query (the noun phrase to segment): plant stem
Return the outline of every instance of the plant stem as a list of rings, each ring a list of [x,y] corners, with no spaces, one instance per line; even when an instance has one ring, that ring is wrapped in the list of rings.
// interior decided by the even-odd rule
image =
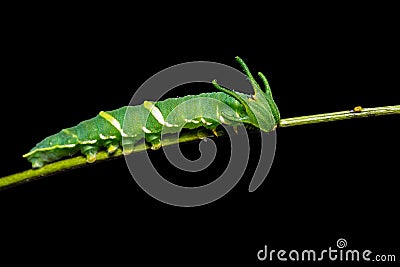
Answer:
[[[279,127],[285,127],[317,123],[328,122],[332,121],[350,119],[368,117],[385,115],[400,114],[400,105],[393,106],[389,106],[370,108],[362,108],[358,113],[353,110],[344,111],[329,113],[319,114],[308,116],[304,116],[285,119],[281,119]]]
[[[283,119],[279,122],[279,127],[285,127],[303,125],[307,124],[318,123],[357,118],[386,115],[400,114],[400,105],[393,106],[389,106],[372,108],[364,108],[360,110],[351,110],[329,113]],[[51,175],[64,171],[90,165],[83,156],[78,156],[76,157],[67,159],[48,164],[38,169],[30,169],[25,171],[0,178],[0,190],[8,187],[30,181],[34,179]],[[173,137],[167,137],[162,139],[162,146],[166,146],[198,140],[208,137],[212,137],[213,135],[210,131],[203,129],[197,130],[199,131],[182,134],[179,138]],[[114,154],[110,155],[104,151],[98,152],[96,163],[123,156],[122,150],[118,149]],[[149,146],[142,144],[135,147],[134,152],[138,152],[148,150]],[[219,131],[217,136],[224,135],[223,131]]]
[[[10,175],[0,178],[0,190],[12,186],[30,181],[37,178],[44,177],[65,171],[89,165],[93,165],[95,163],[87,163],[85,156],[78,156],[54,162],[37,169],[31,169],[18,173]],[[182,134],[179,138],[173,137],[166,137],[161,140],[162,146],[166,146],[198,140],[214,136],[211,132],[205,129],[200,129],[200,130],[193,132]],[[96,163],[102,162],[108,160],[118,158],[124,155],[120,148],[111,155],[104,151],[100,151],[96,156]],[[136,145],[133,150],[134,153],[144,151],[151,147],[143,143],[142,144]],[[217,131],[218,136],[225,134],[221,131]]]

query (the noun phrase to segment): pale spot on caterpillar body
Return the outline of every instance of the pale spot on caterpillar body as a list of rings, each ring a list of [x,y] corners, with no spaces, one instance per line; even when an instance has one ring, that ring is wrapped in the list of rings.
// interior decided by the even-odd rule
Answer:
[[[148,133],[152,133],[150,130],[143,126],[142,128],[143,132]]]
[[[165,126],[168,127],[177,127],[179,126],[175,124],[171,124],[167,122],[165,122]]]
[[[117,138],[117,136],[112,136],[114,135],[108,136],[106,136],[100,133],[99,135],[100,139],[104,140],[113,139]]]
[[[185,122],[189,123],[193,123],[198,124],[200,121],[192,119],[184,119]]]
[[[88,140],[82,141],[78,140],[78,143],[81,144],[93,144],[97,142],[97,140]]]
[[[220,115],[219,118],[221,122],[221,123],[225,123],[226,122],[222,115]]]
[[[211,125],[213,123],[208,122],[203,118],[201,118],[201,122],[207,125]]]

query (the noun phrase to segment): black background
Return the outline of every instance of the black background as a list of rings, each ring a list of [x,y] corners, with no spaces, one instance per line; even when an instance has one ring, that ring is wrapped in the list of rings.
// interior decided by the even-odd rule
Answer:
[[[43,138],[94,116],[101,110],[111,110],[127,104],[137,88],[152,75],[175,64],[199,60],[214,61],[238,68],[234,59],[236,55],[242,57],[253,72],[262,71],[267,77],[283,118],[352,109],[355,105],[369,107],[399,104],[398,89],[399,44],[396,37],[398,18],[390,15],[390,7],[315,7],[318,12],[312,12],[305,6],[303,12],[294,7],[282,10],[279,17],[273,9],[261,14],[252,13],[257,7],[238,6],[235,13],[203,7],[172,13],[172,7],[157,7],[165,13],[160,17],[149,7],[118,8],[114,9],[92,7],[56,8],[49,13],[40,7],[29,7],[10,9],[11,16],[3,23],[3,64],[1,154],[0,177],[27,169],[31,166],[21,156]],[[161,203],[146,194],[131,177],[123,158],[62,173],[5,190],[0,193],[0,223],[3,253],[15,261],[25,258],[32,262],[47,262],[50,254],[63,261],[95,263],[107,260],[114,262],[126,260],[134,265],[136,261],[175,263],[230,263],[242,260],[248,264],[257,263],[256,252],[265,245],[272,249],[323,249],[336,246],[336,239],[345,238],[352,249],[369,249],[377,253],[398,254],[398,217],[398,181],[399,119],[397,115],[278,129],[278,139],[274,163],[264,184],[252,194],[247,191],[251,176],[251,167],[233,190],[214,203],[196,208],[178,208]],[[257,159],[257,135],[252,142],[252,161]],[[197,143],[185,148],[197,155]],[[227,152],[220,148],[218,157],[223,159]],[[187,86],[181,95],[192,93]],[[211,176],[212,170],[203,177]]]

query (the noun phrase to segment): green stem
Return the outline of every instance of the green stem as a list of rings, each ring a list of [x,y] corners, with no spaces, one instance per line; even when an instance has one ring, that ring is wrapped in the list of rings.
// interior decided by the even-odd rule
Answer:
[[[30,181],[34,179],[51,175],[65,171],[89,165],[93,165],[95,163],[87,163],[85,156],[78,156],[54,162],[37,169],[31,169],[18,173],[10,175],[0,178],[0,190],[12,186]],[[161,140],[162,146],[166,146],[198,140],[208,137],[212,137],[213,133],[204,129],[200,129],[200,130],[193,132],[182,134],[179,138],[173,137],[166,137]],[[111,155],[104,151],[100,151],[96,156],[96,163],[102,162],[108,160],[118,158],[124,155],[121,149],[119,149]],[[134,152],[138,152],[145,151],[151,147],[143,143],[134,147]],[[225,134],[221,131],[217,131],[218,136]]]
[[[389,106],[372,108],[364,108],[361,110],[356,111],[352,110],[314,115],[297,117],[285,119],[281,119],[279,127],[285,127],[324,122],[367,117],[385,115],[400,114],[400,105],[393,106]],[[48,164],[38,169],[30,169],[25,171],[0,178],[0,190],[8,187],[30,181],[31,180],[55,174],[64,171],[88,165],[84,156],[78,156],[73,158],[63,160]],[[213,136],[213,134],[204,129],[197,130],[199,131],[182,134],[179,138],[169,137],[163,138],[162,142],[162,146],[166,146],[193,141]],[[118,149],[114,154],[109,155],[104,151],[98,152],[96,163],[115,158],[121,157],[123,154],[121,149]],[[146,145],[142,144],[135,147],[134,152],[141,152],[150,148]],[[222,135],[224,134],[221,130],[217,135]]]
[[[389,106],[370,108],[364,108],[357,112],[353,111],[355,110],[350,110],[337,112],[320,114],[308,116],[304,116],[285,119],[281,119],[279,127],[285,127],[317,123],[328,122],[332,121],[359,118],[377,116],[385,115],[400,114],[400,105],[396,105],[394,106]]]

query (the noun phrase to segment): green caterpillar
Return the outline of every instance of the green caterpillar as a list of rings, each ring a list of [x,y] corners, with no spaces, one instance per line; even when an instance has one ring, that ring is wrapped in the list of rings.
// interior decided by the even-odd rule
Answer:
[[[141,105],[124,107],[111,111],[101,111],[96,117],[81,122],[77,126],[65,129],[44,139],[23,156],[32,164],[32,168],[39,168],[46,164],[80,152],[87,157],[87,162],[91,163],[95,161],[97,152],[101,149],[106,149],[109,154],[114,153],[121,145],[127,154],[139,140],[143,139],[150,144],[152,149],[157,149],[161,147],[161,133],[171,133],[178,132],[181,128],[194,129],[200,127],[204,127],[214,132],[218,125],[223,124],[235,127],[240,123],[254,126],[265,132],[269,132],[275,129],[280,120],[279,111],[273,99],[267,79],[260,71],[258,74],[264,84],[265,90],[263,91],[253,77],[248,68],[241,58],[236,57],[254,90],[254,94],[249,95],[229,90],[220,86],[214,79],[213,84],[220,92],[205,93],[197,95],[190,95],[179,98],[172,98],[157,102],[146,101]],[[176,107],[180,108],[173,112]]]

